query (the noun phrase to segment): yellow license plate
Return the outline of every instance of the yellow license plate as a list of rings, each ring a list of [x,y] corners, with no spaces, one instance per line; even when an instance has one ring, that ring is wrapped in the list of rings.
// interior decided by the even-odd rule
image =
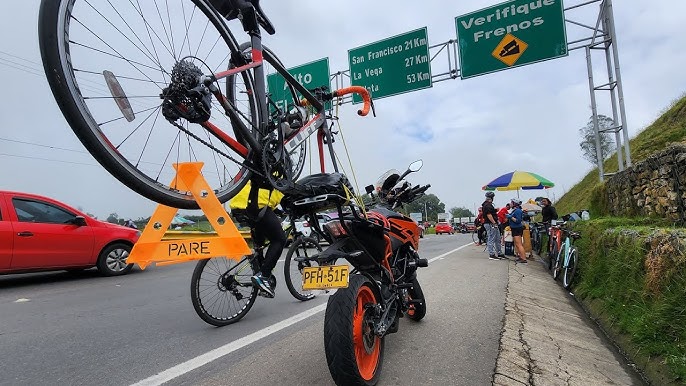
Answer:
[[[330,266],[304,267],[303,270],[303,290],[316,290],[336,288],[344,288],[348,287],[349,275],[349,266],[345,265],[332,265]]]

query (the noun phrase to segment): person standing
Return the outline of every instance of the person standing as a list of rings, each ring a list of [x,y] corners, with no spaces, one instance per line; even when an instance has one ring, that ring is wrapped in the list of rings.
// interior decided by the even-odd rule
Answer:
[[[512,212],[506,215],[506,216],[509,221],[509,225],[512,233],[515,251],[518,256],[515,261],[518,263],[527,263],[526,254],[523,243],[524,222],[523,221],[523,212],[521,208],[521,200],[513,198],[511,201]]]
[[[555,208],[551,202],[548,198],[544,198],[541,200],[542,208],[541,212],[542,216],[542,222],[549,225],[552,220],[558,220],[558,215]]]
[[[503,235],[505,227],[507,226],[507,220],[506,216],[509,212],[511,207],[510,203],[507,203],[507,204],[498,210],[497,215],[499,224],[499,228],[501,235]]]
[[[498,226],[497,212],[493,204],[493,199],[496,195],[492,192],[487,192],[485,201],[482,204],[482,209],[484,224],[487,235],[487,251],[491,260],[506,259],[505,255],[501,251],[501,241],[500,232]]]

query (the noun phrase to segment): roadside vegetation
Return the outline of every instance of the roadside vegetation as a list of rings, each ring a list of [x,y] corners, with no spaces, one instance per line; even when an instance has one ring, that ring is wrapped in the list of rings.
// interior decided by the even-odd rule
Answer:
[[[576,242],[580,252],[580,265],[574,289],[575,296],[646,376],[653,384],[686,384],[686,229],[683,224],[673,224],[661,218],[621,218],[607,217],[608,212],[604,185],[599,182],[598,169],[594,168],[582,180],[554,204],[560,215],[584,209],[590,209],[592,220],[574,223],[574,228],[581,232],[582,238]],[[671,104],[658,119],[630,141],[632,163],[637,163],[673,143],[686,142],[686,95]],[[605,173],[617,172],[617,158],[615,153],[604,162]]]

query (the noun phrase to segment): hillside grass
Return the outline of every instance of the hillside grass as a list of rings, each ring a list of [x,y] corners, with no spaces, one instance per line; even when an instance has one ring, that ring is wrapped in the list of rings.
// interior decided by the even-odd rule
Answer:
[[[686,93],[673,102],[656,121],[642,131],[634,138],[630,140],[632,164],[637,163],[647,158],[654,152],[662,150],[672,143],[686,142]],[[554,205],[560,215],[583,209],[590,209],[592,217],[600,215],[598,206],[592,202],[593,192],[597,189],[602,189],[599,179],[598,168],[593,168],[581,181],[562,196]],[[604,162],[604,173],[613,173],[618,171],[618,162],[616,153]]]
[[[584,236],[576,242],[580,253],[578,282],[574,289],[575,296],[580,299],[598,314],[605,327],[609,327],[617,340],[628,342],[623,348],[655,384],[682,384],[686,379],[686,230],[666,227],[659,221],[651,219],[603,218],[595,220],[580,222],[574,225]]]

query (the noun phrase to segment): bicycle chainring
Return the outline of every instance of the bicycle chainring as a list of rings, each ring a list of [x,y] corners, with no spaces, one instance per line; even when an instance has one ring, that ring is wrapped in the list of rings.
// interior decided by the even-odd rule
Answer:
[[[262,157],[265,174],[271,185],[278,190],[284,192],[295,188],[295,184],[292,180],[293,173],[292,170],[292,164],[290,158],[282,147],[279,146],[278,140],[274,139],[270,139],[264,144]]]

